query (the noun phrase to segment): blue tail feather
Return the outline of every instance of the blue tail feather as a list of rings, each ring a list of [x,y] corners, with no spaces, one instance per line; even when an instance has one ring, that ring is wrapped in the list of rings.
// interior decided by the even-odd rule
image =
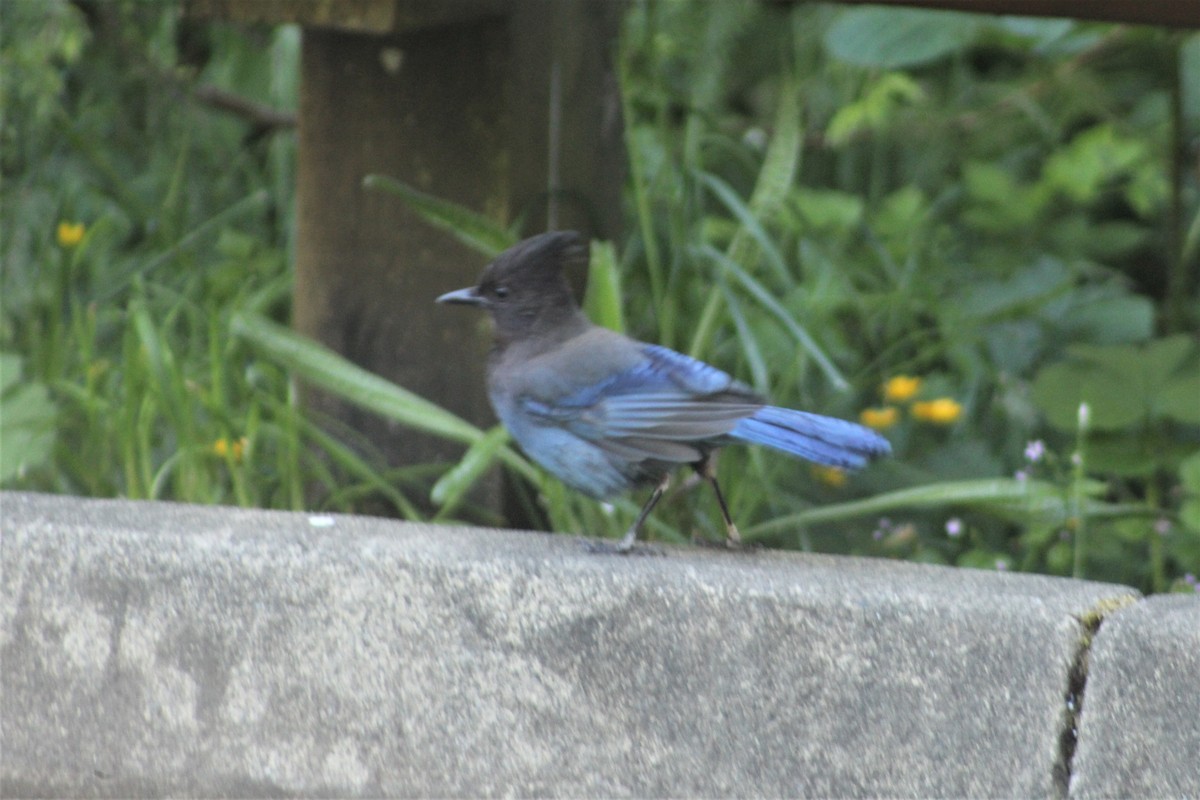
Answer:
[[[891,450],[890,443],[876,432],[852,422],[811,413],[776,407],[766,406],[752,416],[741,419],[728,435],[736,439],[763,445],[821,464],[847,469],[857,469],[863,467],[873,458],[889,454]]]

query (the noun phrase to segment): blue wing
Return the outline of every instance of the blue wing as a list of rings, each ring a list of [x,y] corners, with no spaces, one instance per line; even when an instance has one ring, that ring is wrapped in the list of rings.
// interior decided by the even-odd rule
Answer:
[[[557,424],[619,458],[633,461],[650,460],[689,463],[702,459],[703,451],[731,432],[740,420],[753,414],[764,405],[762,400],[743,384],[717,368],[660,346],[639,344],[642,360],[600,382],[549,403],[526,397],[523,402],[526,411]]]
[[[855,423],[811,413],[770,406],[751,389],[715,367],[660,346],[639,344],[642,358],[631,367],[550,403],[526,397],[522,401],[525,412],[588,442],[611,457],[631,464],[649,460],[678,463],[696,463],[708,450],[736,440],[764,445],[814,462],[850,469],[862,468],[872,459],[890,452],[890,443],[876,432]]]

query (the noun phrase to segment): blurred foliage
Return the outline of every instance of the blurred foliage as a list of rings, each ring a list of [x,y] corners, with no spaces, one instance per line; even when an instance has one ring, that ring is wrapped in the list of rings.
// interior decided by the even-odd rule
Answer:
[[[655,1],[629,7],[618,56],[629,165],[627,236],[594,247],[588,310],[602,323],[718,363],[782,404],[867,421],[891,438],[897,457],[856,475],[834,474],[751,448],[729,448],[719,466],[731,509],[749,537],[777,546],[1116,580],[1148,590],[1194,590],[1200,567],[1200,280],[1200,35],[1159,29],[876,7]],[[175,3],[42,1],[0,3],[0,246],[4,267],[0,282],[0,478],[8,488],[281,507],[356,510],[367,496],[410,518],[489,515],[466,506],[467,489],[497,460],[527,477],[555,529],[618,535],[637,506],[626,499],[613,508],[573,496],[510,450],[500,430],[483,431],[396,387],[385,387],[321,348],[288,335],[295,133],[214,109],[200,89],[214,88],[285,112],[296,108],[299,31],[183,21]],[[294,376],[332,387],[377,412],[468,445],[461,462],[388,470],[369,442],[297,404]],[[367,186],[396,192],[433,222],[487,253],[515,237],[472,212],[374,175]],[[723,537],[717,516],[698,492],[694,502],[663,502],[650,521],[653,537]]]

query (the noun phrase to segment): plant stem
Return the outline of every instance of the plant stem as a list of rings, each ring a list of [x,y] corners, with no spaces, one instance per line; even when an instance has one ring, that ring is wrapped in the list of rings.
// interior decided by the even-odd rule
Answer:
[[[1076,449],[1072,457],[1073,466],[1069,505],[1069,518],[1074,524],[1074,555],[1072,576],[1077,579],[1082,579],[1084,575],[1087,523],[1084,511],[1084,494],[1086,474],[1086,437],[1090,414],[1087,403],[1081,403],[1079,408]]]

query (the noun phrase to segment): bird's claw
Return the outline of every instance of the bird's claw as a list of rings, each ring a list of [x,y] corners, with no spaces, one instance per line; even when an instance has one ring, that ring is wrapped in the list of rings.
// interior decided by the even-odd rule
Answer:
[[[693,535],[692,540],[693,545],[703,548],[716,549],[722,549],[735,552],[749,552],[757,550],[761,548],[761,544],[745,542],[745,540],[728,538],[722,541],[709,539],[699,535]]]
[[[633,556],[665,556],[665,551],[661,548],[647,544],[635,544],[625,547],[619,542],[615,543],[607,540],[589,541],[585,543],[585,550],[590,554]]]

